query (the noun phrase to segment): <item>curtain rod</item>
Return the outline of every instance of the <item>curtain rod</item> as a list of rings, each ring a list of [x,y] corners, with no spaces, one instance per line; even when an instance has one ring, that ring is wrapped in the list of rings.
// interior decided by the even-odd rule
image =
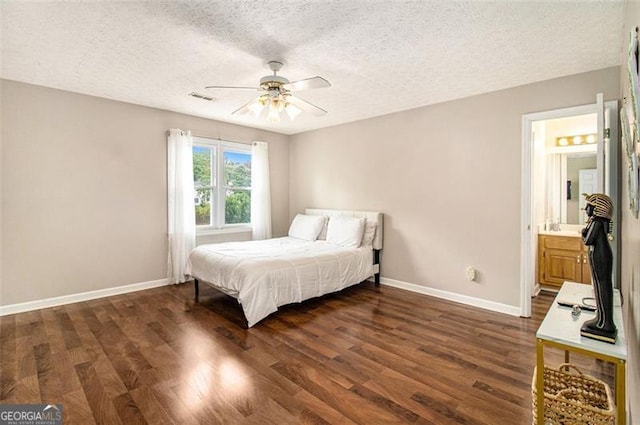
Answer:
[[[246,142],[236,141],[228,139],[224,139],[219,137],[205,136],[207,135],[192,134],[192,137],[196,137],[215,140],[231,142],[232,143],[234,143],[252,145],[253,142]],[[166,136],[169,136],[170,132],[171,131],[166,131]],[[181,130],[179,130],[183,133],[185,131]]]

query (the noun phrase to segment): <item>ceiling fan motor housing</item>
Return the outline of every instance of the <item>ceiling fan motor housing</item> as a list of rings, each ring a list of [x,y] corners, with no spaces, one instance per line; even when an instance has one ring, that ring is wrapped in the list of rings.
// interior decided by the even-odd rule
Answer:
[[[276,75],[269,75],[261,78],[260,83],[260,88],[264,90],[276,89],[280,91],[284,90],[280,87],[284,84],[289,83],[289,80],[283,77]]]

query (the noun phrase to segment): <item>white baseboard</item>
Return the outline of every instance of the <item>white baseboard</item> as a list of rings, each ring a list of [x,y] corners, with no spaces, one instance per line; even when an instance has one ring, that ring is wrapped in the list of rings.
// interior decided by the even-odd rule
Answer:
[[[133,292],[168,285],[168,279],[157,280],[74,294],[10,305],[0,306],[0,316],[30,311],[62,305]],[[520,316],[520,308],[464,295],[382,277],[381,278],[382,284],[418,293],[498,312],[515,316]]]
[[[540,284],[536,282],[533,293],[533,297],[535,297],[539,295],[542,289]]]
[[[0,316],[31,311],[46,308],[68,304],[106,297],[116,295],[122,294],[168,285],[168,278],[156,280],[91,291],[45,299],[15,304],[0,306]]]
[[[382,284],[418,293],[452,301],[459,303],[514,316],[520,316],[521,312],[520,307],[502,304],[486,300],[437,289],[400,281],[381,277],[380,282]]]

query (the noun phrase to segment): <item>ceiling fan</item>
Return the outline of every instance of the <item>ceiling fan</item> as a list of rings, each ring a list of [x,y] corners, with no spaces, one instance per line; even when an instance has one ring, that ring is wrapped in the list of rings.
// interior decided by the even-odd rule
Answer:
[[[277,74],[283,66],[283,62],[272,60],[267,63],[274,74],[260,78],[259,87],[228,86],[207,86],[206,89],[236,89],[257,90],[261,92],[259,96],[231,113],[242,115],[251,113],[257,118],[266,115],[269,121],[274,122],[280,121],[281,113],[285,111],[288,118],[292,120],[304,111],[316,116],[326,115],[327,111],[300,98],[293,95],[293,91],[330,87],[330,82],[319,76],[304,79],[291,82],[287,79]]]

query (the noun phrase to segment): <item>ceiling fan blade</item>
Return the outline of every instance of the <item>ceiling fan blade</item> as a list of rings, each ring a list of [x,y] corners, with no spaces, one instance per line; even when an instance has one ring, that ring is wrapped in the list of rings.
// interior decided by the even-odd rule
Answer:
[[[301,110],[308,112],[316,116],[322,116],[328,113],[327,111],[300,98],[292,95],[287,95],[287,101],[297,107]]]
[[[234,114],[243,115],[249,112],[253,113],[254,116],[259,116],[265,109],[265,105],[268,100],[268,95],[260,95],[231,113]]]
[[[293,91],[310,89],[330,87],[331,85],[327,80],[319,76],[313,77],[288,83],[282,86],[287,90]]]
[[[208,86],[204,88],[207,89],[234,89],[253,90],[260,90],[260,88],[259,87],[255,87],[235,86]]]
[[[232,116],[234,114],[243,115],[251,111],[250,107],[254,104],[258,102],[260,99],[260,97],[257,97],[239,108],[232,112]]]

